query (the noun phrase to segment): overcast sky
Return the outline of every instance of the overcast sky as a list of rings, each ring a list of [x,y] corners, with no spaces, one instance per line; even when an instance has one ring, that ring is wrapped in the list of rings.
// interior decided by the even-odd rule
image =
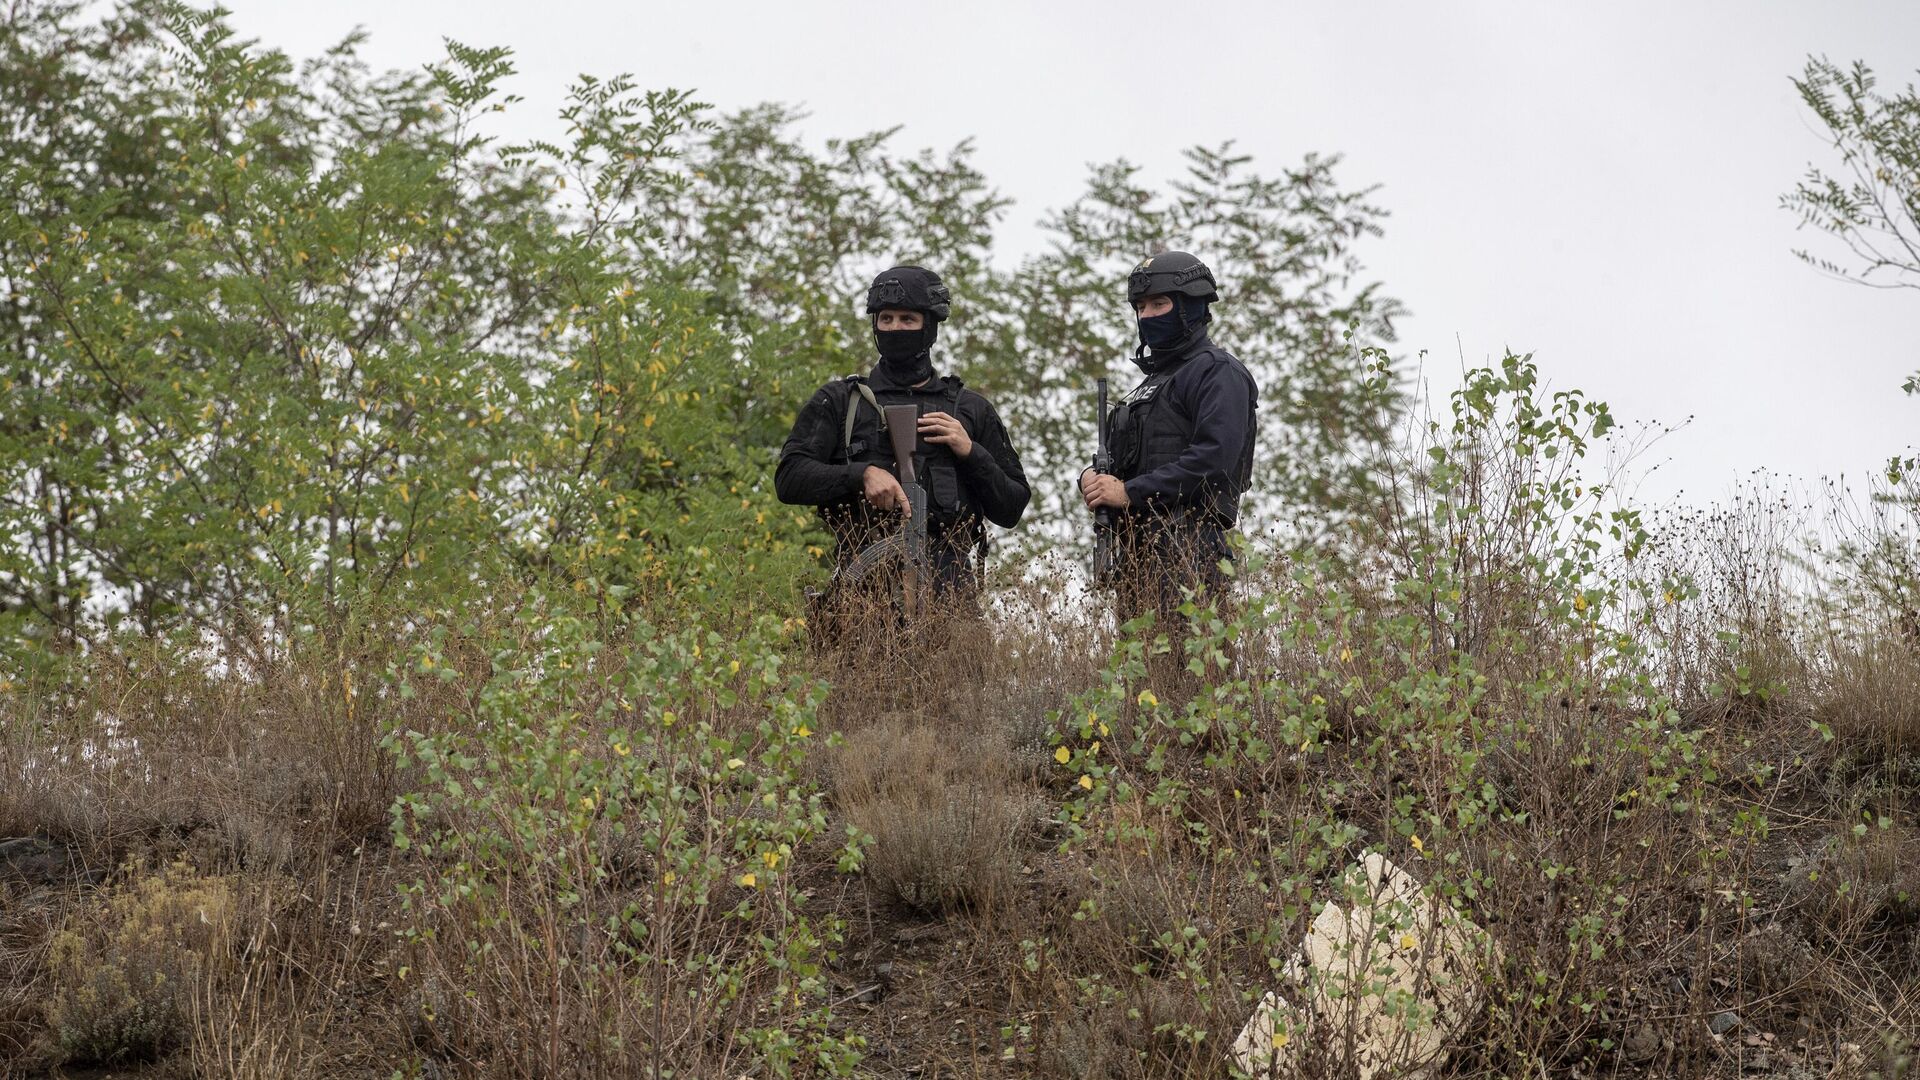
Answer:
[[[1388,235],[1361,250],[1373,274],[1410,307],[1398,349],[1448,386],[1460,367],[1530,350],[1551,382],[1609,401],[1620,420],[1694,421],[1641,460],[1660,467],[1640,485],[1642,497],[1713,501],[1756,468],[1805,477],[1865,473],[1920,439],[1920,403],[1898,387],[1920,364],[1920,290],[1871,290],[1829,280],[1793,258],[1791,248],[1824,245],[1777,205],[1809,162],[1831,158],[1789,82],[1810,53],[1870,63],[1889,86],[1913,81],[1920,66],[1920,1],[1760,0],[1605,2],[1144,3],[562,2],[226,0],[241,32],[305,57],[362,25],[374,64],[413,67],[441,56],[441,37],[516,50],[517,132],[558,133],[550,118],[574,75],[632,73],[644,87],[686,87],[725,110],[774,99],[810,108],[809,137],[850,135],[901,124],[897,150],[975,139],[980,167],[1015,204],[999,241],[1009,259],[1044,242],[1032,222],[1081,191],[1089,163],[1125,156],[1161,179],[1177,172],[1181,147],[1230,139],[1272,172],[1313,151],[1344,154],[1347,184],[1380,183]]]

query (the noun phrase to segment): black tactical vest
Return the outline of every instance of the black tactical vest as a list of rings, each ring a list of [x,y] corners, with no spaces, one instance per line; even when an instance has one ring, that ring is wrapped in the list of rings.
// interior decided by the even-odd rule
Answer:
[[[1113,474],[1124,481],[1152,471],[1178,459],[1194,441],[1194,418],[1166,399],[1174,377],[1194,361],[1190,358],[1151,375],[1128,393],[1110,413],[1108,435],[1113,461]],[[1238,500],[1251,484],[1253,439],[1249,440],[1232,473],[1234,491],[1209,491],[1204,504],[1188,507],[1164,507],[1169,514],[1192,510],[1221,524],[1230,524],[1237,516]]]
[[[929,528],[939,534],[957,523],[965,523],[971,540],[982,534],[979,508],[974,505],[959,477],[958,459],[948,446],[929,443],[915,432],[914,472],[927,491],[929,502]],[[882,417],[859,390],[864,378],[848,375],[848,407],[852,420],[847,440],[841,448],[841,461],[851,464],[876,465],[898,476],[889,435],[882,427]],[[938,410],[959,417],[959,382],[948,377],[940,390],[932,392],[901,387],[871,387],[878,406],[911,404],[918,408],[920,416]]]

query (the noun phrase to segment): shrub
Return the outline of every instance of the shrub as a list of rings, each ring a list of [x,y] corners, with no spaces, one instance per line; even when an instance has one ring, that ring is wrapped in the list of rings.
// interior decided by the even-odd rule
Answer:
[[[808,919],[792,873],[796,856],[827,824],[820,797],[801,780],[823,688],[784,671],[780,629],[767,626],[730,646],[717,634],[691,629],[668,633],[615,617],[603,625],[536,596],[496,647],[498,670],[478,691],[463,729],[436,734],[396,732],[388,746],[425,785],[394,804],[394,841],[419,856],[403,891],[410,964],[400,975],[419,982],[420,1019],[435,1054],[501,1075],[545,1076],[640,1068],[652,1075],[737,1073],[754,1061],[783,1074],[803,1059],[831,1071],[851,1065],[857,1047],[827,1033],[822,968],[838,928]],[[398,693],[417,681],[453,677],[431,638],[410,670],[396,673]]]
[[[1853,641],[1837,641],[1831,651],[1829,667],[1814,715],[1844,744],[1871,759],[1892,758],[1920,754],[1920,696],[1914,692],[1920,685],[1920,644],[1889,634],[1870,634]]]
[[[1172,881],[1146,922],[1172,917],[1121,965],[1072,947],[1041,951],[1041,986],[1069,987],[1075,1013],[1124,1001],[1146,979],[1179,981],[1201,1015],[1246,1015],[1324,900],[1342,901],[1341,869],[1364,848],[1390,854],[1438,897],[1494,931],[1501,963],[1476,972],[1493,1001],[1478,1036],[1483,1066],[1520,1072],[1538,1061],[1589,1056],[1618,1035],[1616,1016],[1653,957],[1673,958],[1686,948],[1680,897],[1645,885],[1687,864],[1714,876],[1751,822],[1733,824],[1724,844],[1699,843],[1706,786],[1719,778],[1703,740],[1651,683],[1639,626],[1651,607],[1637,584],[1606,567],[1610,544],[1632,556],[1646,538],[1633,512],[1606,508],[1604,490],[1575,468],[1587,446],[1612,425],[1606,409],[1573,393],[1543,394],[1530,361],[1510,356],[1498,370],[1469,372],[1448,428],[1434,426],[1395,508],[1382,517],[1380,542],[1390,561],[1377,583],[1301,559],[1281,579],[1250,565],[1258,584],[1235,610],[1186,607],[1185,684],[1176,692],[1155,679],[1149,642],[1124,641],[1103,673],[1104,685],[1058,715],[1058,758],[1070,783],[1060,814],[1072,847],[1106,865],[1135,852]],[[1109,889],[1083,917],[1108,904],[1139,941],[1138,889]],[[1218,1037],[1217,1026],[1191,1025],[1157,1031],[1199,1047]],[[1156,1058],[1142,1050],[1120,1075],[1150,1075]]]
[[[55,975],[47,1014],[61,1053],[70,1062],[107,1064],[156,1059],[187,1038],[191,1001],[212,962],[220,958],[231,942],[233,887],[229,879],[199,876],[181,864],[159,873],[140,875],[74,920],[53,940],[51,962]]]
[[[953,727],[926,722],[896,722],[875,725],[850,735],[838,752],[834,791],[836,805],[850,824],[871,838],[864,865],[868,876],[885,898],[922,913],[986,909],[1009,902],[1018,864],[1020,842],[1038,818],[1036,802],[1013,783],[1013,766],[1007,752],[989,733],[970,731],[961,736]]]

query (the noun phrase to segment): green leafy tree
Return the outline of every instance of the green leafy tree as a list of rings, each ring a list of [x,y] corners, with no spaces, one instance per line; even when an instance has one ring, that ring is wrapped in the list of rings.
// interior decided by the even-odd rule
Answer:
[[[425,576],[466,577],[492,528],[492,507],[471,495],[493,461],[512,455],[493,420],[528,399],[527,352],[540,305],[554,305],[568,250],[547,227],[542,192],[523,178],[485,178],[467,122],[505,66],[502,56],[455,48],[452,63],[426,77],[368,77],[347,43],[304,69],[240,42],[214,16],[160,7],[129,9],[126,26],[71,30],[143,59],[110,61],[123,73],[57,105],[46,121],[103,133],[8,161],[17,202],[5,223],[10,298],[44,315],[22,326],[6,359],[29,430],[4,447],[12,534],[52,522],[60,542],[11,553],[6,579],[68,635],[83,631],[80,604],[96,603],[107,622],[132,614],[146,627],[170,613],[247,640],[242,620],[278,610],[296,624],[338,615],[345,606],[419,584]],[[93,158],[117,148],[121,172],[147,181],[133,213],[127,185],[92,183]],[[66,62],[87,75],[87,53]],[[46,35],[55,56],[65,38]]]
[[[1193,150],[1191,175],[1162,200],[1124,163],[1096,170],[1088,195],[1049,220],[1060,246],[1010,272],[993,265],[992,231],[1006,210],[963,142],[943,152],[895,150],[891,130],[809,144],[795,109],[769,105],[718,117],[683,91],[639,89],[630,78],[582,78],[561,113],[567,140],[501,147],[485,133],[512,69],[507,51],[450,44],[447,60],[417,73],[374,73],[359,58],[357,37],[304,64],[235,37],[220,14],[144,0],[93,18],[76,5],[30,5],[0,32],[0,77],[8,86],[0,228],[0,374],[11,406],[0,419],[0,606],[8,640],[70,642],[181,626],[261,650],[309,628],[337,635],[360,620],[486,600],[501,578],[554,576],[582,591],[628,582],[650,603],[691,603],[713,611],[787,603],[824,543],[811,516],[772,498],[771,468],[795,410],[817,384],[872,362],[860,295],[873,271],[899,260],[931,264],[952,282],[958,302],[943,341],[948,359],[1001,404],[1038,480],[1035,543],[1074,513],[1065,476],[1092,440],[1083,387],[1131,349],[1120,283],[1141,253],[1164,241],[1203,250],[1229,284],[1223,334],[1253,365],[1268,393],[1260,494],[1308,536],[1364,487],[1362,443],[1392,405],[1353,377],[1360,353],[1342,335],[1388,338],[1397,305],[1363,283],[1351,243],[1378,230],[1379,210],[1334,183],[1330,159],[1266,180],[1226,151]]]
[[[1920,96],[1911,84],[1895,95],[1883,93],[1873,72],[1861,61],[1844,70],[1825,58],[1812,58],[1793,84],[1807,106],[1821,122],[1839,158],[1837,166],[1810,165],[1804,178],[1782,200],[1782,206],[1798,215],[1802,226],[1819,229],[1841,242],[1849,257],[1844,263],[1800,249],[1794,253],[1804,261],[1840,279],[1873,287],[1920,289]],[[1920,393],[1920,372],[1904,383],[1908,393]]]
[[[1277,176],[1263,175],[1229,145],[1188,149],[1186,175],[1163,192],[1145,183],[1137,166],[1121,161],[1094,168],[1085,194],[1045,222],[1055,238],[1050,252],[1026,261],[1000,284],[999,321],[987,352],[995,380],[1011,386],[1009,425],[1019,440],[1037,450],[1029,474],[1041,477],[1036,517],[1068,527],[1084,518],[1070,479],[1087,460],[1094,442],[1092,384],[1102,374],[1126,385],[1138,374],[1127,361],[1139,344],[1124,292],[1127,275],[1147,254],[1171,248],[1195,251],[1214,271],[1223,291],[1212,333],[1250,367],[1263,392],[1251,525],[1281,530],[1289,542],[1314,543],[1331,536],[1340,521],[1362,509],[1373,495],[1372,456],[1402,401],[1390,382],[1370,377],[1365,345],[1393,340],[1393,321],[1404,309],[1366,277],[1355,245],[1380,234],[1385,212],[1370,201],[1372,190],[1344,188],[1334,175],[1339,158],[1314,155]]]
[[[560,116],[575,138],[566,146],[541,141],[505,151],[510,164],[540,170],[556,193],[571,193],[560,213],[580,242],[593,245],[624,277],[608,286],[649,316],[625,328],[595,325],[597,305],[585,300],[556,327],[584,330],[594,353],[590,391],[627,356],[642,361],[611,393],[563,403],[567,413],[592,417],[585,431],[549,433],[591,449],[564,477],[539,477],[533,486],[564,483],[577,514],[558,527],[569,557],[590,576],[646,581],[714,610],[768,589],[789,602],[799,594],[793,583],[826,548],[811,513],[778,504],[771,488],[772,467],[799,405],[821,381],[870,367],[873,349],[860,302],[871,274],[895,261],[926,261],[941,268],[964,296],[984,270],[992,226],[1004,205],[972,163],[965,142],[944,153],[896,154],[887,130],[810,147],[795,130],[803,114],[787,106],[767,105],[719,116],[680,93],[637,90],[630,78],[581,80]],[[680,343],[677,363],[657,357],[663,342]],[[638,355],[615,341],[644,343]]]

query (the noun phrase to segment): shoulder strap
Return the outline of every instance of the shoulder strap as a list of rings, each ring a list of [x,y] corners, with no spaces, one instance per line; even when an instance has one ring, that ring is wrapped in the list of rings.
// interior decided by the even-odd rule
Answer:
[[[843,453],[849,451],[855,426],[859,401],[863,400],[879,414],[882,430],[885,431],[885,413],[880,408],[872,389],[858,376],[848,376],[847,381],[852,385],[858,396],[850,392],[844,420],[842,449]]]

